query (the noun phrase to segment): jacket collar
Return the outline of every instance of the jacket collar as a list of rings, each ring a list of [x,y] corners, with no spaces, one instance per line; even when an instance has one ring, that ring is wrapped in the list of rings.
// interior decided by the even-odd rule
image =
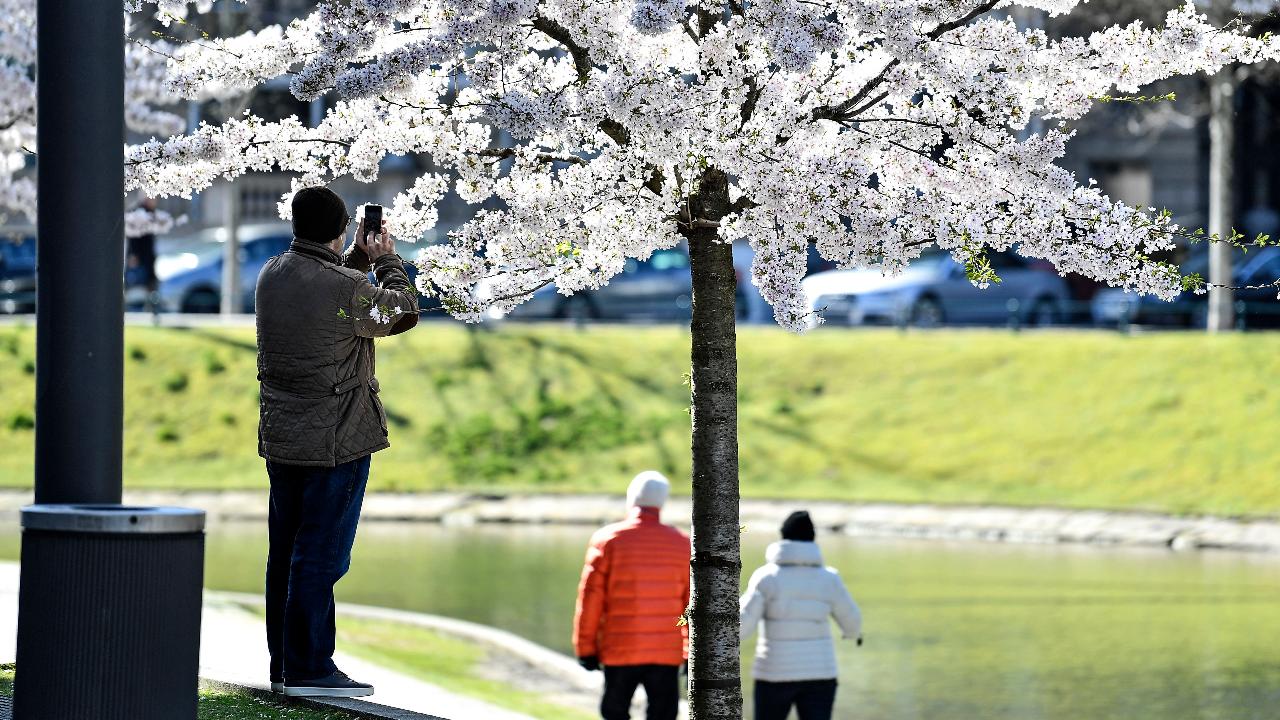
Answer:
[[[653,507],[632,507],[630,515],[633,518],[638,518],[641,523],[656,523],[660,522],[660,509]]]
[[[290,245],[289,250],[304,255],[327,262],[334,264],[341,264],[341,257],[327,246],[295,238]]]
[[[766,551],[766,561],[778,565],[803,566],[823,566],[821,551],[815,542],[784,540],[771,544]]]

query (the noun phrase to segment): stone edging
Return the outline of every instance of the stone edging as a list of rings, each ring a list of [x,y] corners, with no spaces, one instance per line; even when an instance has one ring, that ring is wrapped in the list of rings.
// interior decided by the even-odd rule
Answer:
[[[447,720],[440,717],[394,708],[360,700],[347,698],[313,698],[295,697],[287,698],[262,688],[201,678],[203,684],[210,687],[225,689],[276,703],[284,702],[322,710],[330,710],[339,709],[353,718],[364,720]]]
[[[793,509],[806,508],[824,531],[864,537],[917,538],[1025,543],[1080,543],[1110,546],[1134,546],[1280,552],[1280,521],[1272,519],[1242,519],[1170,516],[1153,513],[1033,507],[920,505],[747,499],[741,502],[741,520],[748,532],[767,532],[771,537],[783,518]],[[625,510],[619,496],[586,495],[481,495],[443,492],[416,494],[374,493],[367,496],[362,514],[363,522],[395,521],[432,522],[460,526],[480,524],[541,524],[598,525],[617,520]],[[126,492],[127,502],[145,505],[184,505],[206,509],[211,520],[266,520],[266,491]],[[32,499],[29,492],[0,490],[0,516],[13,514]],[[691,510],[688,497],[672,498],[664,515],[670,522],[687,525]]]

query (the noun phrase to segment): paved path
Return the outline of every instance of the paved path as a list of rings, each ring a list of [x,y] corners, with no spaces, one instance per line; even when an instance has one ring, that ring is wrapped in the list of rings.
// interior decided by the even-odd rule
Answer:
[[[206,598],[202,623],[200,675],[206,678],[255,687],[267,687],[269,682],[268,661],[261,619],[228,599],[218,597],[214,594]],[[500,708],[340,653],[334,658],[338,665],[352,676],[375,685],[376,694],[370,699],[380,704],[438,716],[452,720],[533,720],[529,716]],[[0,664],[15,660],[18,599],[19,567],[17,563],[0,562]]]

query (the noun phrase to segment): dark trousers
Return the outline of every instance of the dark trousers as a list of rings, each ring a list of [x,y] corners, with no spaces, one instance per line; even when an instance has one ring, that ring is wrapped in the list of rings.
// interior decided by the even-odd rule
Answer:
[[[778,682],[756,681],[754,690],[755,720],[786,720],[792,707],[796,709],[799,720],[831,720],[837,685],[836,679],[788,682]]]
[[[325,677],[336,670],[332,657],[335,648],[334,585],[347,572],[370,467],[369,456],[331,468],[297,466],[266,462],[270,479],[269,548],[266,577],[266,623],[272,680],[306,681]]]
[[[637,687],[643,684],[648,700],[646,720],[675,720],[678,713],[679,700],[678,679],[678,666],[656,665],[637,665],[633,666],[606,666],[604,670],[605,686],[600,710],[603,720],[628,720],[633,696]]]

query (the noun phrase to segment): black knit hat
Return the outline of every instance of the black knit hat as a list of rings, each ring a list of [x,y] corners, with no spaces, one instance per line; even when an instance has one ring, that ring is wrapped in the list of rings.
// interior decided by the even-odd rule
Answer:
[[[815,540],[815,528],[807,511],[796,511],[789,515],[781,526],[781,535],[784,540],[803,541],[811,542]]]
[[[344,203],[338,195],[326,187],[307,187],[298,191],[292,199],[293,231],[296,238],[325,245],[343,234],[349,222],[349,216]]]

